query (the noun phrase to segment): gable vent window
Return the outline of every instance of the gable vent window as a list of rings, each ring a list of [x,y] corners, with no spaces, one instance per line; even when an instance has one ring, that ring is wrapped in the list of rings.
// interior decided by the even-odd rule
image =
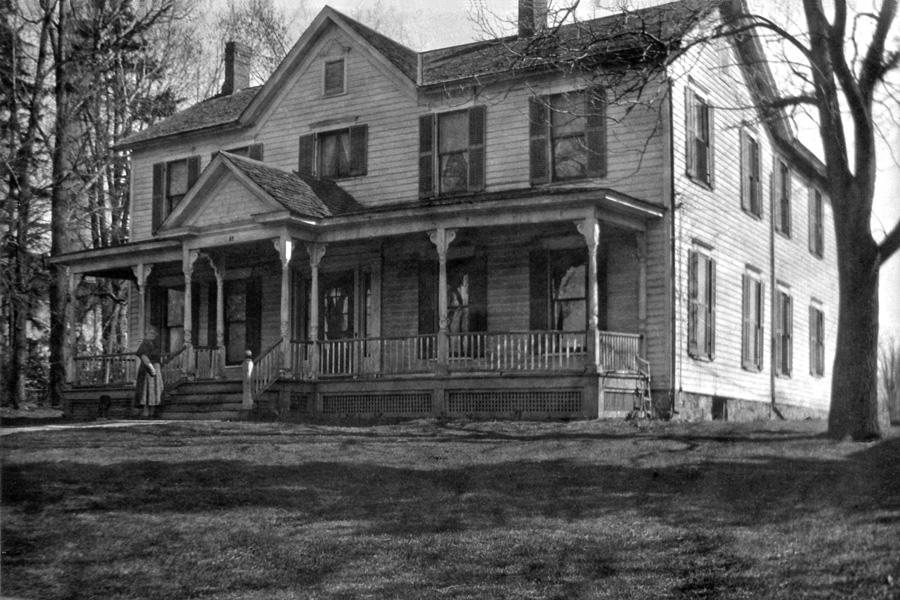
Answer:
[[[324,67],[324,94],[327,96],[345,94],[345,63],[344,59],[339,59],[325,62]]]
[[[342,129],[301,136],[299,142],[298,174],[328,179],[362,176],[367,174],[367,124]]]
[[[200,176],[200,156],[193,156],[188,158],[167,162],[153,164],[152,187],[153,191],[152,206],[152,231],[156,232],[162,223],[177,206]]]
[[[479,191],[485,188],[485,142],[486,110],[484,106],[475,106],[468,109],[435,115],[431,114],[420,116],[419,181],[419,192],[422,197]]]
[[[606,176],[606,111],[605,92],[600,88],[593,88],[588,90],[531,98],[529,107],[530,149],[530,178],[532,183],[543,183]]]

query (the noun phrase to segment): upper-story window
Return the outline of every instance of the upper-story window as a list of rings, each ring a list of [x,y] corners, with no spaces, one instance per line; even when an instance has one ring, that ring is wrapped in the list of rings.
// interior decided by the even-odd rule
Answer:
[[[787,237],[791,237],[791,187],[792,181],[791,172],[787,164],[780,159],[776,159],[773,174],[774,180],[773,184],[775,196],[774,200],[775,220],[775,230]]]
[[[716,276],[716,266],[715,262],[706,249],[698,247],[689,251],[688,274],[689,295],[688,300],[688,352],[692,357],[712,360],[715,355]]]
[[[741,131],[741,205],[744,210],[755,217],[760,218],[762,211],[761,190],[760,148],[757,139],[747,131]]]
[[[152,230],[155,232],[162,223],[181,201],[200,176],[200,156],[194,156],[183,159],[153,164]]]
[[[602,88],[591,89],[547,96],[530,98],[530,178],[532,183],[540,183],[606,176],[606,109],[605,94]]]
[[[464,110],[438,114],[428,114],[420,117],[419,150],[419,193],[421,197],[477,191],[485,187],[485,142],[486,110],[484,106],[474,106]]]
[[[329,179],[367,175],[367,124],[301,136],[299,142],[298,174],[306,175]]]
[[[324,62],[323,86],[323,93],[327,96],[345,94],[346,83],[345,70],[345,59],[341,58],[334,60],[329,60]]]
[[[811,186],[809,197],[809,249],[812,254],[820,258],[824,256],[824,225],[823,202],[822,193],[817,189]]]
[[[765,296],[765,286],[758,271],[749,268],[743,275],[743,307],[742,314],[743,318],[742,339],[742,368],[753,371],[761,371],[763,364],[764,344],[764,324],[763,320]]]
[[[712,187],[714,182],[714,147],[713,142],[714,120],[714,112],[707,99],[688,86],[686,94],[686,171],[688,176],[695,181]]]

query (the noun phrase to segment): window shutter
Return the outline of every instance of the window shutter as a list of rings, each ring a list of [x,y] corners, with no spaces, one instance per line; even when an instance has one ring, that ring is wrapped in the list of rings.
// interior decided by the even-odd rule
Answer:
[[[775,373],[782,374],[782,359],[783,337],[784,333],[783,328],[783,323],[784,315],[782,314],[784,297],[781,292],[775,292],[776,300],[774,306],[774,329],[773,333],[774,341],[774,351]]]
[[[751,179],[752,175],[751,139],[748,133],[742,130],[740,134],[741,138],[741,206],[744,211],[752,212],[753,207]]]
[[[746,274],[742,274],[742,363],[745,368],[750,368],[753,354],[753,335],[755,328],[751,318],[752,306],[751,285],[752,279]]]
[[[476,191],[483,190],[485,186],[485,154],[486,106],[472,106],[468,111],[469,131],[469,174],[468,187],[469,191]]]
[[[816,315],[816,356],[817,374],[822,375],[825,371],[825,365],[824,361],[825,357],[824,334],[824,312],[817,310]]]
[[[199,155],[189,157],[187,160],[188,174],[187,188],[189,191],[199,178],[201,170],[201,159]]]
[[[249,145],[248,150],[248,158],[262,162],[264,159],[264,144],[259,143]]]
[[[698,299],[699,293],[698,270],[699,253],[690,250],[688,264],[688,351],[691,356],[695,356],[699,355],[698,340]]]
[[[258,359],[261,352],[262,296],[262,289],[261,280],[258,276],[247,280],[246,289],[246,319],[245,323],[246,331],[246,349],[250,350],[254,359]]]
[[[707,146],[706,150],[707,172],[708,175],[707,182],[711,188],[715,188],[715,111],[712,105],[706,105],[707,115]]]
[[[822,257],[824,256],[824,243],[825,239],[824,234],[824,204],[822,194],[816,190],[814,194],[815,202],[815,218],[816,252],[817,256]]]
[[[812,305],[809,308],[809,371],[810,375],[817,375],[817,311]]]
[[[606,105],[605,90],[599,86],[586,91],[586,105],[585,109],[586,121],[585,139],[588,152],[587,171],[589,177],[605,177],[607,173],[606,122]]]
[[[808,248],[810,252],[818,256],[817,246],[816,225],[816,213],[815,188],[811,186],[808,189]]]
[[[790,169],[785,170],[786,181],[784,181],[784,196],[783,201],[784,205],[782,209],[783,225],[784,232],[787,236],[791,237],[791,217],[792,175]]]
[[[349,128],[350,146],[350,175],[353,176],[367,175],[367,125],[358,125]]]
[[[529,253],[529,286],[530,308],[530,323],[529,328],[533,331],[542,331],[548,329],[548,313],[549,309],[548,302],[548,257],[545,250],[536,250]]]
[[[781,195],[782,185],[782,177],[780,160],[777,157],[774,162],[772,178],[772,205],[774,212],[774,225],[776,231],[782,231],[782,199]]]
[[[471,332],[487,332],[487,302],[488,266],[487,255],[483,253],[477,253],[470,263],[469,276],[469,295],[469,326]]]
[[[753,282],[757,286],[758,294],[758,316],[756,326],[757,341],[756,360],[756,369],[761,370],[763,365],[765,340],[764,336],[765,310],[765,284],[760,281]]]
[[[419,197],[432,197],[434,193],[434,115],[428,114],[420,117],[419,126]]]
[[[686,87],[685,109],[686,119],[685,133],[686,145],[685,151],[686,171],[689,176],[693,178],[696,177],[695,153],[697,133],[696,128],[696,100],[692,88]]]
[[[152,232],[155,233],[159,228],[164,218],[165,193],[166,171],[166,163],[155,163],[153,167],[152,198]]]
[[[531,97],[529,101],[530,160],[530,179],[532,184],[549,182],[548,145],[549,123],[547,101],[546,97]]]
[[[792,331],[793,327],[792,318],[792,298],[786,295],[784,309],[786,317],[784,325],[785,333],[784,364],[786,375],[792,375],[792,352],[793,342]]]
[[[419,259],[418,266],[418,334],[429,334],[436,333],[438,329],[437,301],[438,297],[438,261]]]
[[[716,262],[710,258],[709,263],[709,291],[708,295],[709,311],[708,324],[709,332],[707,340],[708,346],[708,350],[710,359],[715,359],[716,307]]]
[[[298,164],[297,174],[307,176],[314,176],[316,136],[315,134],[301,135],[299,141]]]

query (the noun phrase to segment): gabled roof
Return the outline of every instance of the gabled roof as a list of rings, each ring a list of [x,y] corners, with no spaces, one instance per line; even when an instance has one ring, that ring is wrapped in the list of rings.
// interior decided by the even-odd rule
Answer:
[[[418,68],[418,53],[411,49],[381,34],[359,22],[334,10],[336,14],[340,15],[351,28],[377,50],[408,78],[412,81],[416,81]]]
[[[267,165],[259,161],[222,152],[223,159],[232,164],[276,201],[292,212],[300,216],[316,218],[339,216],[363,210],[362,206],[348,193],[331,180],[321,180],[284,171]]]
[[[175,114],[170,117],[143,130],[127,137],[116,144],[116,148],[128,148],[149,140],[236,123],[239,117],[250,103],[261,88],[258,86],[244,89],[230,95],[212,97]]]

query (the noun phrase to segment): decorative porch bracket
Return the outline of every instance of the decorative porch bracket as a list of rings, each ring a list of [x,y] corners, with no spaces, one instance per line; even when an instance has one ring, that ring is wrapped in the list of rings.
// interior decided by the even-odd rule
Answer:
[[[146,307],[147,303],[146,292],[146,285],[153,267],[152,264],[140,263],[132,267],[139,293],[139,323],[138,334],[142,339],[147,322]]]
[[[290,263],[293,253],[295,243],[285,232],[280,237],[272,241],[280,257],[282,269],[280,307],[280,333],[284,349],[282,353],[282,369],[288,374],[291,370],[291,356],[287,349],[287,345],[290,338],[289,324],[290,316]]]
[[[593,214],[582,220],[575,222],[577,229],[585,238],[588,250],[588,287],[587,291],[588,303],[588,329],[586,337],[588,356],[588,369],[596,372],[600,369],[599,318],[598,279],[598,270],[597,253],[600,241],[600,227],[599,223]]]
[[[438,253],[439,265],[438,299],[439,329],[437,336],[437,374],[442,375],[448,373],[449,357],[449,332],[447,274],[447,255],[449,247],[456,237],[457,229],[439,228],[429,233],[429,239],[436,247]]]
[[[326,251],[326,245],[319,243],[307,243],[306,246],[310,259],[311,277],[310,289],[309,326],[310,337],[312,344],[310,354],[311,366],[310,372],[314,378],[319,371],[319,333],[318,329],[319,321],[319,266]]]

